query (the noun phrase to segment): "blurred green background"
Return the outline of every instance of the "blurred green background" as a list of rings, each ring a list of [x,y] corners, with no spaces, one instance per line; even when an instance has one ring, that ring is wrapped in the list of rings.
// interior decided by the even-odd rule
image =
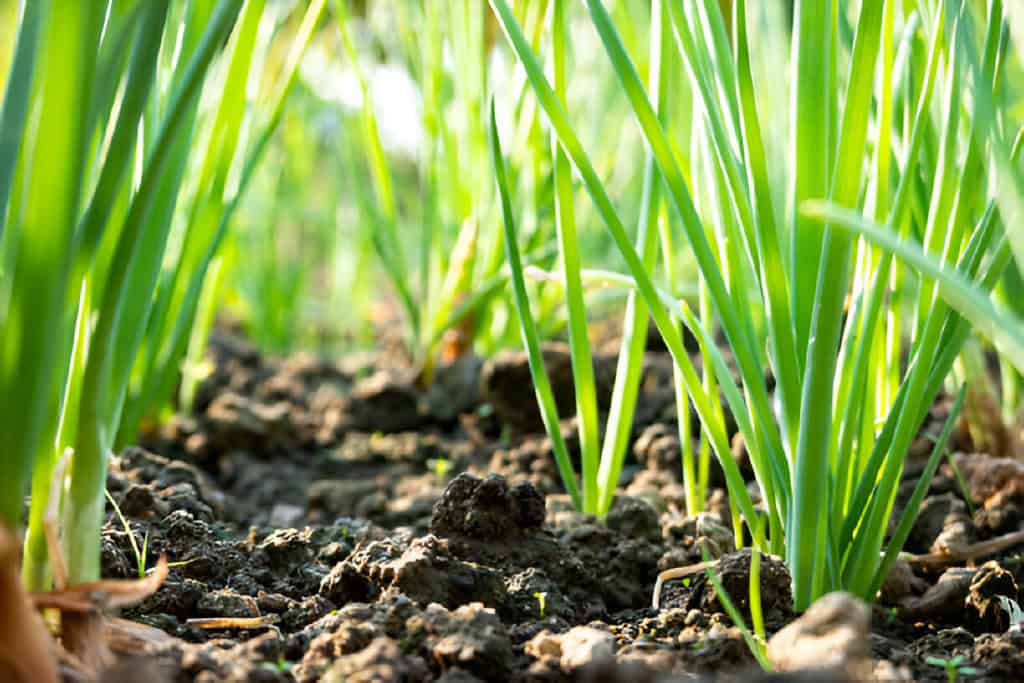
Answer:
[[[237,323],[262,349],[283,353],[299,347],[332,354],[394,338],[414,362],[434,352],[448,313],[475,296],[482,298],[469,321],[470,341],[484,354],[519,341],[501,270],[503,260],[491,169],[485,142],[487,97],[494,93],[511,166],[524,251],[537,256],[536,266],[553,267],[555,253],[549,134],[484,0],[347,0],[340,5],[333,2],[306,55],[283,120],[231,226],[229,236],[207,278],[205,295],[217,304],[219,317]],[[569,104],[578,132],[628,225],[635,226],[641,189],[643,140],[586,13],[574,6]],[[767,58],[756,61],[759,77],[774,79],[786,69],[789,2],[753,4],[751,30]],[[583,262],[590,267],[621,269],[621,259],[579,185],[577,210]],[[645,0],[620,0],[609,4],[640,73],[646,73],[650,3]],[[302,0],[269,0],[266,28],[285,22],[255,77],[278,70]],[[542,333],[557,336],[565,323],[558,284],[532,283]],[[18,9],[17,0],[0,0],[0,74],[7,74]],[[547,49],[541,24],[548,2],[532,0],[515,3],[525,26],[532,27],[542,56]],[[622,291],[591,291],[588,307],[597,319],[624,299]],[[450,257],[467,220],[476,227],[471,257],[453,265]],[[784,118],[789,94],[781,87],[762,89],[766,113]],[[688,88],[673,89],[673,113],[686,131],[691,114]],[[785,159],[781,140],[767,140],[770,163],[781,169]],[[690,273],[687,253],[680,251],[677,272]],[[680,156],[687,157],[689,140],[676,139]],[[347,7],[348,17],[338,16],[338,6]]]
[[[499,230],[484,137],[483,114],[489,92],[494,92],[518,179],[517,201],[527,248],[552,241],[554,233],[548,136],[485,2],[468,0],[437,3],[412,0],[352,3],[349,21],[359,68],[368,85],[369,103],[363,98],[355,65],[344,50],[333,14],[311,46],[283,123],[238,216],[225,255],[222,311],[235,318],[260,346],[278,352],[299,346],[331,352],[372,343],[381,332],[410,322],[373,246],[381,207],[366,207],[367,199],[381,203],[374,191],[372,151],[363,130],[364,107],[371,106],[392,180],[397,214],[394,231],[404,252],[402,274],[426,311],[439,298],[448,256],[465,218],[477,220],[479,232],[474,284],[484,283],[497,263],[486,263]],[[636,224],[644,144],[598,39],[583,11],[572,22],[573,59],[568,111],[587,113],[573,121],[628,223]],[[595,267],[620,268],[621,260],[583,192],[579,190],[577,208],[584,262]],[[640,72],[645,74],[649,2],[628,0],[611,4]],[[476,330],[475,341],[483,352],[519,342],[502,293],[489,306],[488,326]],[[779,42],[789,3],[758,3],[752,28],[765,41]],[[557,335],[563,315],[557,291],[537,292],[543,329]],[[786,45],[764,45],[764,54],[782,56],[757,62],[762,77],[785,71]],[[783,87],[768,89],[767,110],[784,117],[787,93]],[[675,89],[675,117],[690,118],[688,89]],[[598,291],[591,302],[595,316],[622,297]],[[783,164],[781,141],[768,140],[771,163]],[[533,130],[513,127],[513,109],[524,112]],[[542,2],[517,3],[526,20]],[[483,34],[479,45],[466,45],[474,25]],[[688,140],[677,140],[682,155],[687,153]],[[431,230],[429,248],[422,236]]]

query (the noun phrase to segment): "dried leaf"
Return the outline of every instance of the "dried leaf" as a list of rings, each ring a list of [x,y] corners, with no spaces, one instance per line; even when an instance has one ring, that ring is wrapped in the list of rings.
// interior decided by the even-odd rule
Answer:
[[[169,569],[167,557],[162,555],[152,573],[141,579],[116,580],[111,579],[72,585],[61,591],[31,593],[30,598],[38,609],[53,608],[66,612],[90,612],[108,608],[119,608],[135,604],[156,592],[166,579]]]
[[[252,629],[261,628],[273,625],[279,620],[279,616],[274,614],[257,617],[227,617],[195,618],[186,620],[186,626],[193,626],[204,629]]]
[[[0,524],[0,679],[14,683],[55,683],[59,680],[55,655],[56,649],[52,639],[39,613],[34,610],[22,587],[19,572],[19,544],[14,533]]]
[[[109,618],[106,622],[107,639],[113,651],[124,653],[136,653],[145,647],[163,645],[178,640],[159,628],[120,618]]]

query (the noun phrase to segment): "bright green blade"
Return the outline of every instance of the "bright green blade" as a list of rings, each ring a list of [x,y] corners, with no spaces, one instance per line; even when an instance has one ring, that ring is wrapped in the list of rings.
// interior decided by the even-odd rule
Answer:
[[[494,104],[492,99],[490,114],[490,135],[492,159],[501,203],[506,255],[511,274],[510,281],[512,287],[523,343],[527,350],[529,365],[539,408],[548,435],[551,440],[556,461],[564,486],[577,510],[583,510],[584,502],[579,490],[566,446],[561,434],[556,405],[544,363],[537,331],[531,312],[519,252],[515,224],[505,168],[497,127]]]
[[[836,227],[860,235],[893,254],[936,283],[940,294],[947,302],[969,321],[978,332],[993,341],[1018,370],[1024,369],[1024,323],[1000,307],[994,305],[988,293],[954,269],[937,261],[934,257],[924,253],[918,244],[897,238],[890,230],[878,225],[851,211],[823,202],[808,202],[801,209],[809,217],[834,223]]]

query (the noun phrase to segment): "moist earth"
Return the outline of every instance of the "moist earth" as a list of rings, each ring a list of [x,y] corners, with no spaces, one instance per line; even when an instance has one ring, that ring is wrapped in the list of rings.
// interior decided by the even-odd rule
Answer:
[[[790,610],[789,574],[778,558],[761,557],[761,595],[766,628],[780,659],[796,662],[787,673],[763,674],[703,571],[665,584],[657,611],[650,606],[659,571],[701,563],[701,546],[711,550],[725,591],[749,625],[750,550],[736,551],[721,471],[712,466],[707,511],[696,517],[685,516],[670,358],[653,343],[647,354],[628,460],[615,504],[605,520],[574,512],[560,485],[549,442],[540,429],[524,354],[509,351],[486,361],[468,354],[436,370],[431,389],[371,353],[330,362],[307,355],[276,358],[263,355],[237,336],[217,333],[210,346],[211,373],[198,389],[193,415],[176,417],[112,459],[107,487],[121,514],[109,505],[103,536],[103,573],[110,578],[134,578],[165,553],[172,566],[162,589],[120,616],[148,627],[146,643],[120,655],[147,661],[150,681],[553,681],[850,680],[862,676],[883,680],[946,681],[946,670],[927,661],[957,657],[975,672],[969,680],[1009,681],[1024,678],[1024,634],[1013,625],[1003,599],[1021,602],[1024,539],[997,549],[971,563],[899,562],[872,609],[841,595],[799,618]],[[1024,507],[1024,466],[998,453],[975,453],[966,429],[958,429],[955,455],[934,477],[906,549],[919,558],[996,539],[1020,529]],[[949,400],[940,397],[926,420],[907,466],[896,511],[909,499],[928,452],[949,411]],[[573,406],[571,367],[564,344],[544,349],[553,385],[564,414]],[[614,355],[595,357],[599,392],[610,394]],[[579,460],[575,423],[561,425],[572,457]],[[734,436],[734,456],[750,479],[741,438]]]

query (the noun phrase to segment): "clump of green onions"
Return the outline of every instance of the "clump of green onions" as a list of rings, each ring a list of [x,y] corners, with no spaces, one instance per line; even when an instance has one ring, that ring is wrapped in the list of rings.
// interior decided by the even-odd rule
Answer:
[[[421,202],[403,205],[409,194],[396,191],[396,169],[385,150],[369,84],[355,38],[347,0],[339,0],[335,3],[338,26],[349,67],[355,71],[363,101],[359,114],[360,134],[350,144],[348,177],[357,179],[357,218],[366,239],[396,295],[407,329],[405,342],[428,384],[444,332],[461,325],[470,337],[483,325],[484,306],[501,291],[500,259],[493,256],[501,243],[481,243],[478,226],[489,217],[491,190],[480,167],[486,160],[482,112],[488,72],[483,7],[473,1],[406,3],[395,14],[404,31],[402,44],[422,87],[422,151],[417,176],[398,181],[417,185]],[[443,64],[442,45],[450,44],[453,74]]]
[[[232,188],[226,186],[246,105],[246,84],[264,6],[264,0],[196,0],[185,3],[157,0],[141,3],[37,1],[22,3],[17,42],[0,113],[0,263],[0,356],[0,430],[8,440],[6,456],[0,461],[0,520],[12,528],[20,527],[30,476],[32,489],[22,575],[30,590],[46,590],[50,579],[44,524],[51,489],[60,493],[62,545],[71,583],[100,578],[100,531],[104,514],[107,459],[120,429],[132,431],[129,392],[133,379],[145,384],[164,367],[150,366],[141,378],[135,369],[141,348],[163,348],[179,339],[160,326],[172,315],[187,332],[195,306],[187,296],[168,301],[178,282],[189,282],[196,298],[216,242],[274,124],[294,73],[285,72],[270,118],[256,124],[256,144],[244,154],[241,180]],[[182,203],[194,142],[206,137],[209,149],[191,200]],[[198,241],[198,259],[179,259],[173,280],[161,275],[170,244],[177,242],[183,255]],[[306,34],[296,40],[296,60],[324,6],[316,1],[308,8]],[[67,481],[52,485],[58,454],[72,453]],[[204,106],[207,96],[215,115],[210,126]],[[180,217],[179,202],[191,208]],[[176,379],[180,355],[172,362]],[[223,66],[223,78],[212,75]]]
[[[491,123],[491,144],[502,208],[506,256],[511,271],[514,300],[544,422],[551,439],[560,475],[577,508],[603,517],[611,506],[625,457],[632,426],[632,417],[638,393],[647,333],[647,308],[643,300],[631,293],[627,303],[623,339],[609,417],[603,443],[599,439],[597,399],[584,298],[583,278],[574,204],[571,167],[568,157],[556,138],[552,137],[552,149],[560,273],[567,302],[569,340],[579,423],[583,487],[579,487],[559,425],[554,399],[540,353],[539,340],[527,297],[525,278],[520,257],[508,182],[492,102]],[[646,158],[637,243],[647,269],[653,268],[657,252],[658,205],[661,196],[653,159],[649,153]],[[564,100],[567,84],[567,13],[565,0],[554,0],[552,43],[555,93]],[[667,81],[661,78],[662,53],[668,42],[654,39],[650,56],[650,78],[656,90],[667,88]]]
[[[986,115],[991,114],[1005,46],[1002,3],[987,3],[981,58],[974,58],[967,3],[881,1],[861,3],[855,8],[823,0],[798,2],[792,27],[748,20],[748,2],[735,0],[731,17],[723,17],[718,4],[688,0],[652,3],[651,41],[668,32],[693,104],[689,121],[663,120],[657,82],[642,82],[617,26],[600,0],[586,0],[589,15],[647,142],[669,211],[668,234],[682,231],[693,254],[707,303],[698,315],[654,283],[654,269],[630,241],[614,204],[576,133],[559,87],[557,24],[551,36],[556,69],[553,88],[506,0],[490,2],[559,145],[581,179],[627,265],[629,282],[647,307],[677,365],[678,377],[725,474],[731,504],[757,545],[785,557],[792,576],[795,608],[802,611],[824,592],[843,589],[872,600],[906,536],[885,537],[908,449],[970,331],[967,306],[947,306],[961,289],[990,293],[1008,263],[1006,208],[982,177],[1010,155],[989,157],[985,143]],[[779,86],[756,76],[750,29],[777,34],[756,44],[790,44],[790,103],[779,111],[765,93]],[[759,489],[759,502],[747,490],[732,455],[713,391],[721,391],[742,432]],[[986,298],[978,295],[971,321],[998,343],[1008,336]],[[701,342],[708,361],[704,381],[697,376],[674,319],[681,318]],[[742,380],[737,386],[709,331],[720,326]],[[926,257],[910,271],[891,255],[915,241]],[[754,533],[761,513],[768,517],[764,542]],[[494,131],[495,165],[500,188],[503,171]],[[766,390],[766,367],[775,375],[774,397]],[[524,336],[532,356],[535,350],[524,314]],[[785,155],[769,155],[779,140],[786,141]],[[671,239],[664,239],[663,260],[672,258]],[[917,514],[907,507],[900,529]],[[506,231],[511,239],[511,211],[505,212]],[[554,441],[558,423],[547,420]],[[543,379],[537,393],[545,405]],[[974,101],[963,97],[968,84]]]
[[[133,442],[142,421],[162,418],[180,380],[182,408],[189,410],[196,383],[202,376],[198,370],[216,309],[218,287],[223,274],[221,248],[225,241],[231,221],[282,118],[288,96],[297,80],[299,66],[325,11],[326,0],[297,5],[298,26],[292,30],[284,62],[264,65],[263,73],[254,71],[254,60],[271,52],[268,42],[288,20],[267,9],[266,0],[247,0],[244,11],[253,13],[246,37],[235,43],[223,77],[223,93],[211,119],[196,138],[206,144],[190,161],[201,170],[188,184],[186,200],[180,208],[187,227],[160,276],[144,337],[134,360],[124,410],[116,442],[119,448]],[[270,86],[250,100],[250,84],[253,80]]]
[[[350,231],[355,247],[345,251],[345,257],[356,260],[351,288],[378,282],[378,273],[386,281],[404,328],[403,342],[427,384],[446,336],[457,332],[462,344],[487,354],[516,343],[518,321],[508,294],[503,232],[486,229],[501,219],[491,177],[486,129],[488,89],[497,89],[516,117],[516,129],[506,142],[509,185],[522,211],[521,247],[526,265],[549,268],[557,250],[555,213],[564,213],[557,200],[555,159],[541,124],[542,116],[512,61],[494,59],[487,6],[474,0],[430,0],[399,4],[393,12],[377,12],[370,6],[358,17],[353,2],[340,0],[336,10],[345,66],[354,76],[363,100],[356,111],[341,118],[346,134],[339,136],[342,175],[353,183],[353,190],[338,201],[345,209],[337,229]],[[416,151],[403,154],[389,148],[385,125],[377,116],[389,104],[373,86],[374,70],[382,67],[408,74],[418,87],[418,119],[422,131]],[[589,119],[586,130],[605,142],[596,151],[603,167],[620,168],[624,185],[637,173],[631,164],[624,164],[615,137],[600,133],[614,128],[621,120],[625,103],[620,96],[615,105]],[[535,320],[545,336],[562,329],[569,315],[557,284],[541,281],[530,284],[536,298]],[[551,0],[518,4],[516,10],[532,45],[539,46]],[[376,24],[394,25],[393,35],[366,41],[354,27]],[[571,221],[584,226],[595,218],[584,206]],[[605,248],[608,242],[589,238],[580,250]],[[595,83],[602,92],[614,84],[614,77],[606,74]],[[363,299],[379,302],[371,289]],[[638,202],[639,190],[630,196],[630,204]]]

